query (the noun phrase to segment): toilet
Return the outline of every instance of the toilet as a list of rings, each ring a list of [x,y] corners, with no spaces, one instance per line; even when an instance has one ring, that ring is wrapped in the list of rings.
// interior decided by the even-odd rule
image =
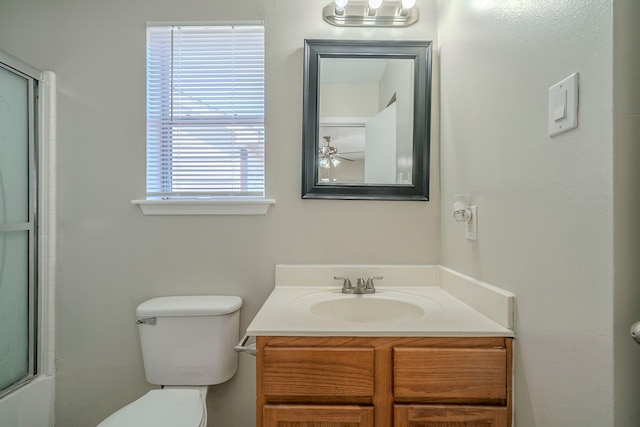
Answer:
[[[97,427],[205,427],[207,422],[206,396],[209,385],[222,383],[233,377],[237,369],[238,354],[232,349],[239,339],[239,311],[242,305],[242,298],[235,296],[171,296],[154,298],[139,305],[136,310],[146,379],[149,383],[163,387],[151,391],[120,409],[101,422]]]

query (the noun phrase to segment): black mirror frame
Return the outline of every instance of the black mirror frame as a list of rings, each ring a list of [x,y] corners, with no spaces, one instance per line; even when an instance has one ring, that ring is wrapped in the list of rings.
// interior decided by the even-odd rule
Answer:
[[[303,98],[303,142],[302,199],[348,199],[429,201],[429,195],[431,92],[431,59],[432,43],[428,41],[372,41],[350,40],[305,40],[304,53]],[[321,58],[361,58],[414,59],[414,95],[413,144],[413,167],[412,184],[388,185],[349,184],[333,185],[318,184],[317,140],[319,131],[318,102],[318,71]]]

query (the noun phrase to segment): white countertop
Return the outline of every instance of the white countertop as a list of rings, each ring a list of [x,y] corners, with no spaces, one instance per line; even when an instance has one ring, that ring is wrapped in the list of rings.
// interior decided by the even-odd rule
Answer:
[[[252,336],[472,336],[516,336],[513,327],[513,295],[499,289],[438,266],[409,266],[410,276],[404,276],[403,266],[377,266],[378,270],[361,266],[277,266],[276,286],[247,329],[247,335]],[[331,319],[314,315],[300,304],[301,299],[310,300],[313,293],[336,293],[332,298],[366,298],[376,296],[381,298],[402,294],[411,302],[426,308],[423,315],[412,320],[378,321],[351,321]],[[352,278],[359,276],[362,271],[375,276],[381,271],[388,273],[385,277],[393,278],[393,286],[384,286],[381,281],[376,287],[376,294],[370,295],[341,295],[339,281],[334,284],[321,286],[317,279],[307,281],[303,276],[317,278],[319,273],[333,282],[333,275],[346,275],[350,272]],[[454,296],[445,289],[451,289],[456,295],[467,294],[473,295],[474,307]],[[307,285],[295,285],[296,281]]]

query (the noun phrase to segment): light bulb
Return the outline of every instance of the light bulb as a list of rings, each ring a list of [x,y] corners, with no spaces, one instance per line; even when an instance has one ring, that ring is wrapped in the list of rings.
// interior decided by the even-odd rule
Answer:
[[[369,0],[369,8],[372,9],[378,9],[381,5],[383,0]]]
[[[330,163],[328,159],[329,158],[323,157],[319,159],[319,166],[326,169],[330,168]]]
[[[336,167],[342,162],[339,159],[334,157],[334,158],[331,159],[331,164],[334,166],[332,167]]]
[[[415,6],[416,0],[402,0],[402,8],[407,10],[410,9]]]
[[[335,10],[338,14],[339,13],[343,12],[348,2],[348,0],[335,0]]]

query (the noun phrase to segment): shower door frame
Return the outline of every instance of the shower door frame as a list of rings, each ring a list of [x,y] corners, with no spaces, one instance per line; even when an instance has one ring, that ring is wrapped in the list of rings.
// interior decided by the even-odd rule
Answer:
[[[39,310],[38,299],[38,242],[39,238],[38,225],[39,178],[38,173],[38,114],[39,110],[38,101],[39,87],[41,76],[40,71],[10,55],[0,51],[0,67],[28,81],[28,180],[28,223],[22,223],[0,224],[0,233],[16,231],[28,231],[28,326],[28,365],[26,375],[20,379],[0,390],[0,398],[27,384],[38,375],[38,316]]]

